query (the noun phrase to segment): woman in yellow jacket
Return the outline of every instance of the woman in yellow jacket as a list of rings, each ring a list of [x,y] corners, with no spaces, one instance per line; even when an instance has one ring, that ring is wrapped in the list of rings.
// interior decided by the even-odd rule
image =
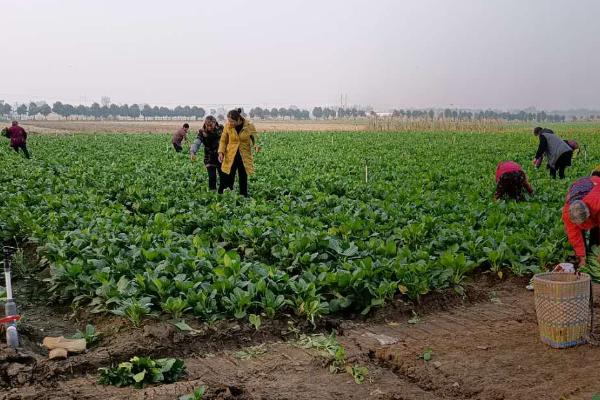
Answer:
[[[228,121],[221,136],[218,152],[218,156],[219,160],[222,164],[221,168],[224,175],[220,183],[219,193],[223,193],[224,189],[228,188],[232,190],[234,185],[236,172],[239,174],[239,186],[240,194],[244,196],[248,196],[248,176],[254,173],[252,146],[254,145],[256,153],[260,151],[260,147],[255,144],[258,138],[256,129],[254,125],[243,117],[241,109],[236,109],[228,112],[227,117]]]

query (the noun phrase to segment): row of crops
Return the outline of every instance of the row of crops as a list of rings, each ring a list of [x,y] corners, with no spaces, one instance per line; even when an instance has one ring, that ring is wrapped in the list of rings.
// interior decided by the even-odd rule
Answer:
[[[460,292],[468,275],[478,266],[500,276],[509,272],[525,274],[562,259],[570,252],[560,223],[560,209],[569,181],[590,171],[594,158],[576,158],[567,181],[551,181],[545,169],[535,170],[529,165],[537,143],[532,135],[518,132],[486,135],[464,133],[456,134],[292,133],[266,134],[261,138],[264,151],[257,156],[257,175],[250,180],[251,199],[244,199],[230,192],[220,196],[208,191],[204,167],[172,152],[168,137],[160,135],[112,135],[34,136],[29,143],[34,159],[26,161],[3,146],[0,150],[0,222],[2,241],[34,242],[51,269],[47,288],[55,300],[86,306],[96,312],[110,312],[126,316],[135,324],[149,314],[193,315],[205,321],[256,314],[271,318],[285,311],[312,320],[328,313],[366,312],[401,294],[413,300],[437,289],[452,288]],[[537,194],[529,203],[492,202],[496,162],[511,158],[525,166]],[[570,128],[571,137],[585,143],[589,154],[600,154],[590,127]],[[368,169],[368,183],[365,179],[365,163]]]

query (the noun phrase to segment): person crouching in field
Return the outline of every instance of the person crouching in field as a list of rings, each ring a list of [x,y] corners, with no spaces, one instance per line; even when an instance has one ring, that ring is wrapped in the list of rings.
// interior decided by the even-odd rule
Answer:
[[[175,150],[178,153],[182,151],[182,142],[187,140],[186,136],[188,132],[189,128],[189,124],[184,122],[183,126],[174,133],[172,139],[172,143]]]
[[[571,166],[571,164],[573,153],[573,148],[568,144],[557,136],[552,130],[539,127],[534,128],[534,135],[539,137],[539,145],[535,157],[534,164],[536,167],[540,167],[544,155],[548,157],[547,165],[550,170],[550,175],[554,180],[558,171],[560,180],[565,178],[564,172],[566,167]]]
[[[20,148],[22,150],[26,158],[29,159],[30,155],[26,145],[27,136],[27,132],[20,126],[19,126],[17,121],[12,121],[11,127],[3,129],[2,131],[5,136],[10,139],[10,146],[18,153]]]
[[[225,179],[221,169],[221,163],[218,158],[218,148],[223,130],[223,126],[218,123],[214,116],[208,116],[205,120],[203,126],[199,131],[197,138],[191,147],[190,151],[193,162],[195,160],[197,152],[201,146],[204,146],[204,164],[208,173],[209,190],[213,191],[217,190],[217,173],[219,177],[219,183]]]
[[[600,177],[594,176],[581,178],[573,183],[570,187],[568,191],[562,213],[562,218],[566,234],[570,243],[573,248],[578,259],[578,263],[579,267],[584,266],[586,262],[586,253],[594,246],[600,244]],[[585,231],[589,231],[589,237],[586,249],[585,235]]]
[[[227,123],[222,134],[218,150],[218,161],[222,163],[222,170],[224,175],[219,188],[219,193],[222,193],[227,188],[232,190],[235,182],[235,178],[236,172],[239,176],[239,190],[241,195],[248,197],[248,176],[254,173],[252,146],[253,145],[256,152],[260,152],[260,147],[255,144],[258,138],[256,129],[254,125],[243,117],[241,109],[230,110],[227,116]]]
[[[531,195],[534,193],[521,166],[517,163],[513,161],[503,161],[498,164],[496,171],[496,190],[494,194],[494,199],[500,199],[505,197],[519,201],[524,200],[524,191],[527,191]]]

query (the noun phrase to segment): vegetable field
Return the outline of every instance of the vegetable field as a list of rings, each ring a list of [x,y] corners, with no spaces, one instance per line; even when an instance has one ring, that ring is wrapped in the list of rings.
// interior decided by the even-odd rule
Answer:
[[[4,146],[0,150],[0,239],[14,244],[33,243],[50,272],[46,285],[53,299],[103,313],[123,315],[136,326],[146,317],[164,313],[176,318],[193,316],[205,322],[225,318],[249,319],[254,325],[285,312],[314,322],[326,314],[366,314],[398,295],[414,301],[435,290],[451,288],[461,294],[465,281],[474,273],[491,273],[502,279],[508,274],[526,275],[571,256],[560,219],[560,210],[569,182],[588,173],[597,162],[600,146],[590,125],[560,125],[555,128],[562,137],[575,139],[586,146],[588,156],[577,156],[564,181],[552,181],[544,168],[536,170],[530,165],[537,143],[528,126],[500,134],[446,133],[433,134],[349,133],[269,133],[261,136],[263,151],[256,156],[256,175],[250,178],[250,198],[245,199],[230,191],[221,196],[207,190],[207,175],[201,163],[191,163],[186,154],[174,154],[167,135],[102,135],[32,136],[29,145],[34,159],[25,160]],[[519,203],[492,200],[496,163],[510,158],[523,165],[536,193],[530,201]]]

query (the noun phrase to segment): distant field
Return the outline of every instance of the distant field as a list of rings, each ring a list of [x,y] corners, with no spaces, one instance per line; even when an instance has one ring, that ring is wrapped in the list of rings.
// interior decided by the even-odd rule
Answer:
[[[305,132],[309,131],[332,132],[385,131],[410,133],[415,132],[431,133],[440,132],[506,133],[511,132],[530,133],[534,125],[550,126],[560,135],[570,135],[576,132],[594,133],[600,131],[600,124],[589,122],[563,123],[502,123],[498,121],[485,121],[481,122],[473,121],[430,121],[387,119],[383,118],[375,120],[311,120],[307,121],[277,120],[253,120],[259,132]],[[186,121],[104,121],[82,120],[28,120],[19,122],[31,133],[50,134],[95,133],[171,133],[182,125]],[[192,132],[196,132],[202,126],[202,120],[189,120]],[[1,127],[9,122],[0,122]]]
[[[70,133],[74,132],[83,133],[161,133],[172,132],[181,126],[186,121],[84,121],[28,120],[21,123],[25,128],[34,133]],[[297,121],[268,120],[270,121],[254,121],[259,131],[359,131],[366,129],[367,124],[365,120],[298,121]],[[201,127],[203,121],[189,121],[191,128],[194,132]]]

